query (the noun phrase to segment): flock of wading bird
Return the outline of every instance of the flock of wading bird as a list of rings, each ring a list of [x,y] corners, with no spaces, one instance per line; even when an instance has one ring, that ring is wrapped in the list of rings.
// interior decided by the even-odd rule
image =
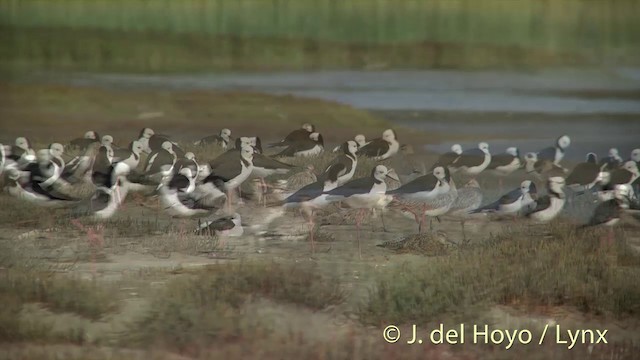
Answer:
[[[207,221],[199,222],[195,233],[243,234],[241,218],[233,209],[244,204],[242,197],[234,198],[241,185],[250,178],[263,195],[270,191],[276,195],[271,202],[259,201],[257,206],[280,207],[282,215],[289,208],[298,208],[308,221],[312,251],[314,242],[315,212],[335,202],[340,209],[354,209],[359,253],[361,224],[368,213],[393,209],[416,220],[419,232],[423,232],[425,219],[451,215],[461,221],[463,236],[465,219],[481,213],[485,219],[524,218],[543,223],[551,221],[561,213],[568,198],[586,194],[598,203],[589,221],[579,226],[614,226],[627,212],[638,218],[640,149],[633,150],[628,160],[623,159],[614,147],[600,162],[594,153],[586,154],[586,161],[568,170],[560,164],[572,140],[566,135],[560,136],[553,146],[521,156],[517,147],[508,148],[504,153],[491,155],[488,143],[482,142],[477,147],[464,150],[457,143],[424,173],[404,176],[402,182],[396,171],[381,164],[375,165],[367,177],[353,179],[359,158],[365,157],[380,162],[403,154],[394,129],[385,130],[381,137],[369,141],[361,134],[332,149],[335,157],[323,171],[316,174],[310,171],[296,172],[299,167],[277,159],[289,157],[313,157],[325,152],[323,137],[312,124],[305,124],[279,141],[266,147],[280,149],[272,155],[265,155],[259,136],[232,138],[229,128],[197,141],[193,145],[216,145],[225,152],[207,163],[199,163],[192,152],[187,152],[168,136],[157,134],[145,127],[127,148],[116,147],[112,135],[99,136],[95,131],[89,131],[81,138],[71,140],[65,147],[81,150],[79,155],[68,161],[63,160],[65,148],[61,143],[52,143],[45,149],[35,151],[27,138],[19,137],[12,146],[0,146],[1,155],[0,172],[4,179],[4,190],[12,196],[41,206],[70,208],[72,216],[91,216],[97,219],[111,219],[131,191],[157,197],[163,211],[176,218],[207,217]],[[491,172],[501,178],[508,177],[518,171],[524,171],[533,176],[491,203],[483,206],[483,192],[475,178],[482,172]],[[81,182],[93,184],[95,191],[86,198],[73,197],[69,190]],[[270,184],[264,179],[272,175],[294,174]],[[546,182],[546,194],[539,193],[535,180]],[[456,188],[452,175],[467,182],[463,187]],[[295,188],[288,183],[297,176]],[[143,152],[147,154],[146,161],[141,161]]]

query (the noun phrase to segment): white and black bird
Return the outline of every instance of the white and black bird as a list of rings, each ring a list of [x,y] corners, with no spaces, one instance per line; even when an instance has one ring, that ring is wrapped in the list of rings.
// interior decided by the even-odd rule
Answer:
[[[433,223],[432,219],[435,218],[440,221],[439,217],[445,214],[450,210],[458,196],[458,192],[455,183],[451,177],[445,175],[445,177],[440,180],[442,191],[432,199],[428,199],[423,202],[423,214],[420,215],[430,217],[430,229],[433,229],[432,223]],[[408,211],[410,212],[405,212],[405,215],[415,217],[415,213]],[[419,223],[419,233],[422,232],[422,227]],[[423,218],[421,216],[421,223],[423,222]]]
[[[248,179],[253,171],[253,164],[254,148],[251,146],[243,145],[240,151],[236,152],[229,152],[224,153],[209,163],[212,175],[219,177],[223,182],[224,186],[224,190],[227,194],[228,208],[230,209],[233,200],[232,196],[234,192],[242,183]]]
[[[72,148],[77,148],[81,150],[85,149],[94,143],[100,143],[101,139],[99,135],[96,131],[87,131],[82,138],[77,138],[70,141],[69,146]]]
[[[384,203],[387,197],[386,193],[387,187],[385,180],[388,177],[394,178],[394,180],[399,181],[384,165],[378,165],[373,168],[370,176],[349,181],[345,184],[327,192],[327,200],[331,202],[339,201],[351,208],[358,209],[358,213],[356,216],[356,222],[357,236],[359,255],[361,258],[360,233],[360,226],[363,219],[366,214],[373,209],[380,207],[380,203]]]
[[[219,209],[223,206],[223,199],[213,204],[206,204],[197,197],[195,193],[196,186],[194,176],[189,168],[182,168],[179,173],[173,175],[167,184],[163,184],[159,189],[160,198],[160,202],[165,212],[174,217],[195,217],[207,215]]]
[[[629,207],[629,186],[625,184],[621,185],[617,185],[615,189],[613,198],[602,202],[597,206],[588,222],[580,226],[579,229],[588,229],[597,226],[605,226],[609,229],[607,238],[610,246],[613,243],[614,237],[613,227],[619,223],[623,214]]]
[[[29,179],[24,185],[20,183],[21,171],[17,169],[8,169],[7,174],[8,183],[6,185],[6,189],[9,194],[13,196],[37,205],[47,207],[65,207],[75,205],[78,199],[59,193],[53,186],[60,176],[60,169],[51,158],[50,150],[44,149],[37,152],[37,161],[28,165],[25,169],[29,175]]]
[[[227,128],[223,128],[218,134],[205,137],[193,143],[195,145],[203,146],[208,145],[218,145],[221,149],[225,151],[231,147],[231,130]]]
[[[489,145],[484,142],[479,143],[477,148],[465,150],[450,166],[451,172],[459,172],[471,176],[476,176],[487,168],[491,161],[492,157],[489,151]]]
[[[173,143],[169,141],[164,141],[162,145],[161,149],[152,152],[148,158],[144,170],[145,174],[150,177],[156,177],[160,174],[160,177],[168,176],[172,171],[178,157],[173,148]]]
[[[522,167],[522,163],[519,150],[517,147],[508,147],[505,152],[497,155],[492,155],[490,164],[488,165],[487,170],[491,171],[499,176],[500,188],[502,188],[502,177],[508,176],[510,175]]]
[[[547,183],[547,194],[538,198],[534,209],[526,214],[527,217],[537,222],[545,223],[551,221],[559,215],[563,209],[566,202],[566,197],[564,192],[565,180],[563,177],[557,176],[548,178]]]
[[[446,167],[450,166],[459,158],[462,153],[462,148],[460,144],[455,144],[451,146],[451,151],[445,153],[441,155],[431,168],[431,170],[439,166]]]
[[[503,195],[496,201],[475,210],[471,213],[494,213],[501,216],[508,215],[516,216],[521,213],[530,211],[535,205],[538,198],[535,183],[529,180],[526,180],[521,183],[519,187]]]
[[[265,179],[266,177],[277,174],[286,174],[296,167],[296,166],[279,161],[265,155],[256,152],[253,156],[253,169],[250,177],[259,178],[262,192],[263,195],[267,192],[268,187]],[[262,198],[264,201],[264,196]]]
[[[640,167],[640,148],[639,148],[632,150],[629,160],[632,161],[636,162],[636,163],[639,169]]]
[[[561,166],[548,159],[539,159],[538,154],[534,152],[530,152],[525,155],[525,172],[528,174],[534,175],[540,178],[546,178],[556,176],[566,176],[567,170]]]
[[[242,223],[241,216],[237,213],[230,215],[224,215],[211,220],[205,220],[201,222],[195,232],[199,235],[216,235],[222,237],[241,237],[244,233],[244,229]]]
[[[448,168],[442,166],[438,166],[429,174],[417,178],[405,184],[394,190],[388,192],[393,198],[392,206],[399,209],[404,212],[409,212],[413,215],[418,227],[419,232],[422,231],[425,216],[428,209],[428,204],[440,195],[448,193],[450,189],[450,182],[451,177]]]
[[[327,198],[330,191],[338,187],[338,168],[333,168],[324,173],[316,181],[301,188],[280,202],[275,205],[282,205],[284,209],[294,208],[300,209],[307,219],[309,226],[309,236],[312,252],[314,251],[315,212],[326,207],[330,202]]]
[[[25,137],[19,137],[15,139],[14,145],[9,148],[5,155],[8,163],[9,159],[10,160],[15,163],[18,168],[23,169],[27,165],[36,161],[36,155],[35,151],[31,146],[30,141]]]
[[[556,140],[556,144],[554,146],[543,149],[537,152],[537,160],[543,160],[550,161],[558,166],[564,157],[566,151],[571,143],[570,137],[567,135],[562,135]]]
[[[300,128],[295,130],[290,133],[282,140],[278,142],[274,143],[268,145],[268,147],[280,147],[289,146],[300,141],[304,141],[309,138],[310,134],[315,132],[315,126],[308,123],[304,123]]]
[[[342,154],[335,158],[327,167],[324,172],[327,173],[331,171],[337,171],[338,177],[337,179],[339,187],[340,186],[351,180],[354,176],[357,165],[357,158],[356,153],[358,149],[357,142],[350,140],[341,145]]]
[[[619,154],[618,148],[610,148],[607,156],[602,158],[600,165],[603,170],[607,170],[611,171],[622,166],[624,162],[623,158]]]
[[[392,129],[386,129],[383,133],[381,138],[374,139],[367,144],[358,149],[357,155],[371,158],[377,161],[388,159],[396,155],[400,149],[400,145],[398,141],[396,132]]]
[[[256,136],[249,137],[243,136],[244,137],[240,137],[236,138],[235,143],[235,149],[239,150],[244,145],[249,145],[253,147],[254,149],[254,153],[262,154],[263,152],[261,141],[260,137]]]
[[[306,139],[299,140],[290,143],[288,147],[284,150],[276,155],[274,157],[295,157],[316,156],[320,154],[324,151],[324,141],[321,133],[314,132],[310,133]]]
[[[110,167],[110,173],[106,174],[106,178],[111,179],[110,183],[98,186],[96,190],[91,197],[77,205],[71,213],[76,216],[83,216],[90,215],[97,219],[103,220],[111,218],[116,212],[125,199],[128,193],[128,189],[127,182],[123,181],[130,172],[130,167],[124,163],[119,163]]]
[[[58,143],[53,143],[49,145],[48,149],[51,155],[51,161],[55,162],[56,164],[60,169],[60,171],[64,170],[66,164],[63,158],[64,151],[64,147],[62,144]]]
[[[119,149],[119,147],[114,143],[114,139],[113,136],[109,135],[103,135],[101,139],[101,145],[110,147],[111,148],[115,150]]]
[[[358,149],[364,146],[370,142],[366,142],[366,136],[362,134],[358,134],[354,137],[353,141],[355,141]],[[333,149],[333,152],[339,152],[343,150],[343,148],[342,144],[340,144]]]
[[[133,140],[126,149],[122,148],[120,149],[114,150],[114,155],[113,162],[123,162],[127,164],[131,169],[136,169],[140,162],[141,155],[144,149],[143,144],[136,140]]]
[[[142,144],[144,149],[143,151],[149,154],[162,150],[165,142],[169,141],[172,145],[173,152],[179,157],[184,157],[185,152],[178,144],[170,139],[169,136],[165,135],[156,134],[151,128],[143,128],[140,132],[138,137],[138,141]]]
[[[633,190],[638,187],[640,176],[640,172],[636,163],[630,160],[626,162],[622,167],[609,172],[602,172],[601,177],[600,186],[597,190],[597,196],[602,201],[608,201],[614,197],[615,189],[617,185],[630,185]],[[596,190],[596,186],[592,189]]]
[[[601,167],[597,162],[597,155],[594,153],[588,153],[585,162],[577,164],[566,178],[566,186],[575,191],[579,190],[584,191],[593,188],[595,184],[602,180],[602,172]]]

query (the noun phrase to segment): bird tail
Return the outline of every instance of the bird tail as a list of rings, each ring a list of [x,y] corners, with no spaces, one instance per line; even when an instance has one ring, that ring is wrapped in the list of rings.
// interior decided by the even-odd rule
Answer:
[[[279,147],[285,146],[287,145],[284,140],[279,142],[273,143],[271,143],[267,145],[268,148]]]

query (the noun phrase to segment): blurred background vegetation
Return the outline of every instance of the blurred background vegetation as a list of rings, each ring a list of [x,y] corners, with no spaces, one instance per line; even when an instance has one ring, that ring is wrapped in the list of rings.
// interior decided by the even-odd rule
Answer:
[[[6,69],[35,69],[143,72],[329,69],[438,68],[474,69],[479,68],[524,68],[554,66],[638,65],[640,57],[640,20],[640,1],[624,0],[316,0],[0,0],[0,66]]]

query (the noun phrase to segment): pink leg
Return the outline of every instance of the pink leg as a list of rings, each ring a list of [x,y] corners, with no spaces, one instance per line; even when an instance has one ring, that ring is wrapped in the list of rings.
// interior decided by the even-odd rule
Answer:
[[[360,233],[361,223],[363,219],[363,218],[366,214],[366,209],[359,209],[356,215],[356,225],[357,235],[358,253],[360,261],[362,259],[361,248]]]
[[[311,249],[312,255],[313,255],[315,251],[314,238],[315,222],[314,224],[314,214],[313,210],[312,210],[309,215],[309,223],[310,239]]]

